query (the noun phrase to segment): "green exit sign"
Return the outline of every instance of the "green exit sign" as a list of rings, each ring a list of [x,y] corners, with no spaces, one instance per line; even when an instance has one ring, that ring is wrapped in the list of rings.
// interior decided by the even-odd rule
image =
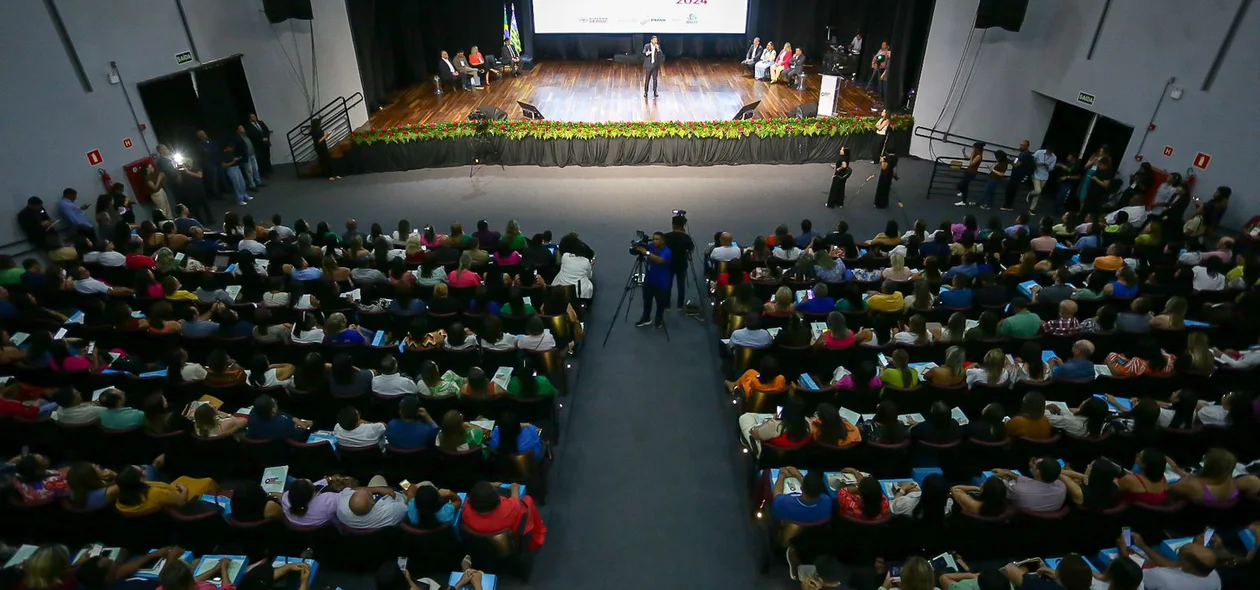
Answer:
[[[193,62],[194,58],[191,51],[186,51],[175,54],[175,58],[178,65],[181,65]]]
[[[1079,92],[1077,100],[1081,103],[1087,105],[1093,105],[1095,101],[1095,96],[1092,94],[1084,92]]]

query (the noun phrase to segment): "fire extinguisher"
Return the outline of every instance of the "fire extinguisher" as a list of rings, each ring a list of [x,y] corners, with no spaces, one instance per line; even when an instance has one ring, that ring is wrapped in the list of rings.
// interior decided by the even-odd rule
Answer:
[[[100,175],[102,181],[105,188],[105,192],[109,193],[112,189],[114,182],[109,172],[103,168],[98,168],[97,170]]]

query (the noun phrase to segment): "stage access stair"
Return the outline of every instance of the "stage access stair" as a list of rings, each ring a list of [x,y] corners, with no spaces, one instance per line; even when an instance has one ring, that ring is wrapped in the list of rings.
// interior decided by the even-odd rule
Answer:
[[[338,97],[322,107],[305,120],[290,130],[286,135],[292,156],[292,160],[296,174],[300,177],[313,174],[317,160],[312,139],[309,134],[311,121],[320,117],[323,128],[327,134],[326,142],[334,159],[339,157],[349,146],[341,144],[348,141],[350,135],[353,130],[349,114],[350,109],[364,102],[363,93],[357,92],[347,97]]]
[[[969,148],[980,140],[918,125],[914,130],[914,136],[927,139],[932,142],[934,150],[947,155],[939,155],[933,158],[933,169],[925,198],[949,199],[952,203],[956,198],[958,182],[962,179],[967,160],[963,153],[963,148]],[[980,168],[982,172],[988,169],[996,160],[992,155],[995,150],[1003,150],[1012,157],[1019,149],[986,141],[985,155]],[[969,197],[973,202],[982,196],[987,175],[973,182],[969,190]]]

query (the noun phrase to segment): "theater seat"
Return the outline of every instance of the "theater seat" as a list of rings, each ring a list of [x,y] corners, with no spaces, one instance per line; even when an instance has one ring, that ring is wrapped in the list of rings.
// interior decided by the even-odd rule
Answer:
[[[465,548],[479,569],[499,575],[514,575],[527,584],[532,573],[533,563],[533,556],[528,547],[528,541],[520,531],[524,530],[525,516],[515,530],[500,531],[494,534],[483,534],[472,531],[461,522],[460,529]]]

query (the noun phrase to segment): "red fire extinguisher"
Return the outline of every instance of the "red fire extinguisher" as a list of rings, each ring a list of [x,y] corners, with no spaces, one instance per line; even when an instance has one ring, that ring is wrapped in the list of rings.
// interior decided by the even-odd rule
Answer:
[[[108,171],[103,168],[97,168],[98,172],[105,188],[106,193],[110,192],[114,183],[112,177]]]

